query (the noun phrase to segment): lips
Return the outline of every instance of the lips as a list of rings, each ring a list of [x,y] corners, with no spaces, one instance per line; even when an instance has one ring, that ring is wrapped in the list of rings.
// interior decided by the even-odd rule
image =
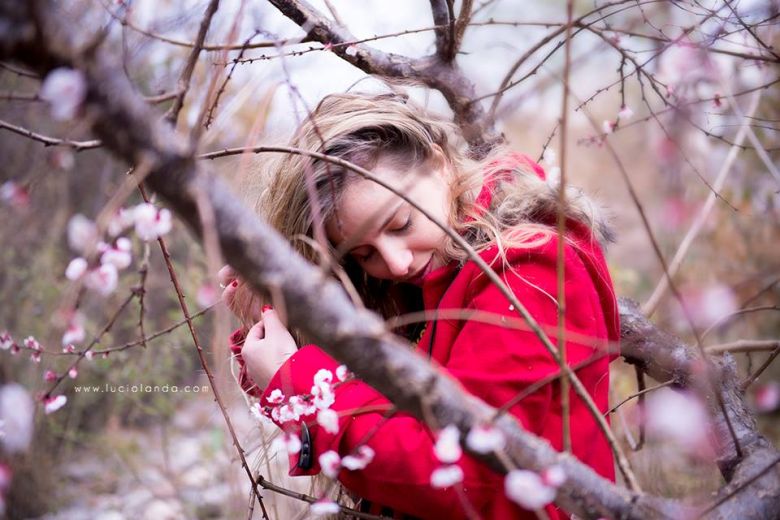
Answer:
[[[421,284],[422,281],[429,272],[430,272],[433,258],[431,257],[427,263],[416,273],[405,280],[409,283],[417,285]]]

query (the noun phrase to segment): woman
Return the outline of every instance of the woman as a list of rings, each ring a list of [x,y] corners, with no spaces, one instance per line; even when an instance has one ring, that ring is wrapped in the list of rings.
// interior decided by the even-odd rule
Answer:
[[[257,201],[257,210],[309,260],[322,263],[322,241],[345,274],[364,305],[389,318],[414,311],[477,310],[517,319],[517,311],[452,238],[422,214],[421,209],[459,233],[497,273],[554,341],[557,321],[557,188],[545,182],[543,170],[523,155],[499,151],[480,163],[467,160],[455,127],[421,110],[404,96],[343,94],[327,96],[297,131],[291,145],[341,158],[364,168],[408,197],[409,201],[348,169],[300,155],[283,155],[272,168],[268,185]],[[357,378],[337,384],[338,363],[313,344],[286,328],[275,310],[266,305],[259,316],[247,290],[227,267],[219,275],[227,287],[222,297],[249,326],[231,335],[231,347],[241,366],[240,383],[286,432],[303,436],[303,447],[291,449],[291,475],[336,474],[345,487],[361,498],[360,508],[371,512],[422,518],[461,518],[469,507],[483,518],[536,517],[506,497],[501,478],[465,453],[457,462],[463,474],[462,481],[442,488],[431,486],[431,474],[443,465],[434,448],[437,436],[418,420],[400,412],[386,419],[389,401]],[[499,408],[536,381],[558,372],[558,365],[535,334],[526,329],[457,317],[457,313],[419,326],[408,326],[399,331],[472,393]],[[566,210],[565,262],[567,363],[582,366],[576,372],[602,412],[606,410],[609,380],[607,345],[618,340],[618,315],[610,278],[597,240],[606,234],[585,196],[570,189]],[[509,410],[525,428],[562,449],[561,387],[556,381],[527,396]],[[571,452],[606,478],[614,479],[612,453],[583,402],[571,392]],[[320,408],[337,411],[338,424],[326,422]],[[550,505],[546,512],[554,518],[565,514]]]

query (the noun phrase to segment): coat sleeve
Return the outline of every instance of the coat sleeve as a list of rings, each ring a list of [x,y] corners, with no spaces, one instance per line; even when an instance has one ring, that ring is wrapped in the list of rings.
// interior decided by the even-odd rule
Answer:
[[[462,518],[465,514],[455,489],[433,489],[430,484],[431,473],[442,465],[433,454],[434,437],[425,425],[410,415],[398,413],[389,418],[384,416],[391,405],[387,399],[362,381],[352,380],[335,386],[335,403],[330,407],[339,414],[339,430],[335,435],[318,426],[312,416],[303,417],[310,429],[314,464],[307,470],[296,467],[297,456],[291,456],[291,475],[314,474],[321,471],[316,457],[331,449],[343,457],[365,441],[376,452],[373,461],[360,471],[341,470],[339,478],[348,489],[369,500],[421,517]],[[559,370],[557,364],[532,332],[469,320],[459,330],[443,368],[468,390],[494,406],[500,406],[539,379]],[[553,240],[549,250],[538,254],[521,253],[510,258],[512,269],[500,273],[513,292],[540,323],[553,326],[557,319],[555,296],[556,276]],[[263,394],[262,403],[267,404],[271,393],[278,390],[287,397],[310,392],[315,374],[321,369],[335,370],[337,363],[315,345],[300,348],[277,372]],[[504,501],[502,478],[465,453],[458,462],[465,475],[459,489],[480,514],[489,516],[497,501]],[[555,385],[546,385],[518,403],[510,411],[530,432],[545,436],[554,410]],[[517,317],[517,312],[489,281],[474,277],[469,308]],[[586,290],[588,284],[578,279],[584,270],[573,265],[567,280],[567,292]],[[592,353],[593,348],[570,348],[569,362],[573,363]],[[300,421],[280,422],[277,417],[276,423],[285,430],[300,431]],[[567,327],[582,328],[577,323],[567,323]],[[586,300],[591,296],[579,294]]]

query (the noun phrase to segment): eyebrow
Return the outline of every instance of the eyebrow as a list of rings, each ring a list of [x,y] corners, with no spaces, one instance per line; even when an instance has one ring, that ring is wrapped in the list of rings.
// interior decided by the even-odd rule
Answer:
[[[382,224],[380,228],[379,227],[380,231],[385,229],[389,224],[396,216],[398,212],[404,205],[406,201],[402,201]],[[362,244],[351,247],[348,253],[352,253],[354,250],[368,244]]]

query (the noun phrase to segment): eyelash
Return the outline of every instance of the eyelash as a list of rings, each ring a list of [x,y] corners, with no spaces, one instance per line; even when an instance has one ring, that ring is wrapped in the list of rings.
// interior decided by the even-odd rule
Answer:
[[[407,231],[411,228],[412,222],[412,218],[410,214],[405,224],[401,227],[396,229],[390,230],[391,232],[398,233],[403,233]],[[374,249],[366,255],[356,256],[357,260],[364,263],[372,258],[374,254]]]

